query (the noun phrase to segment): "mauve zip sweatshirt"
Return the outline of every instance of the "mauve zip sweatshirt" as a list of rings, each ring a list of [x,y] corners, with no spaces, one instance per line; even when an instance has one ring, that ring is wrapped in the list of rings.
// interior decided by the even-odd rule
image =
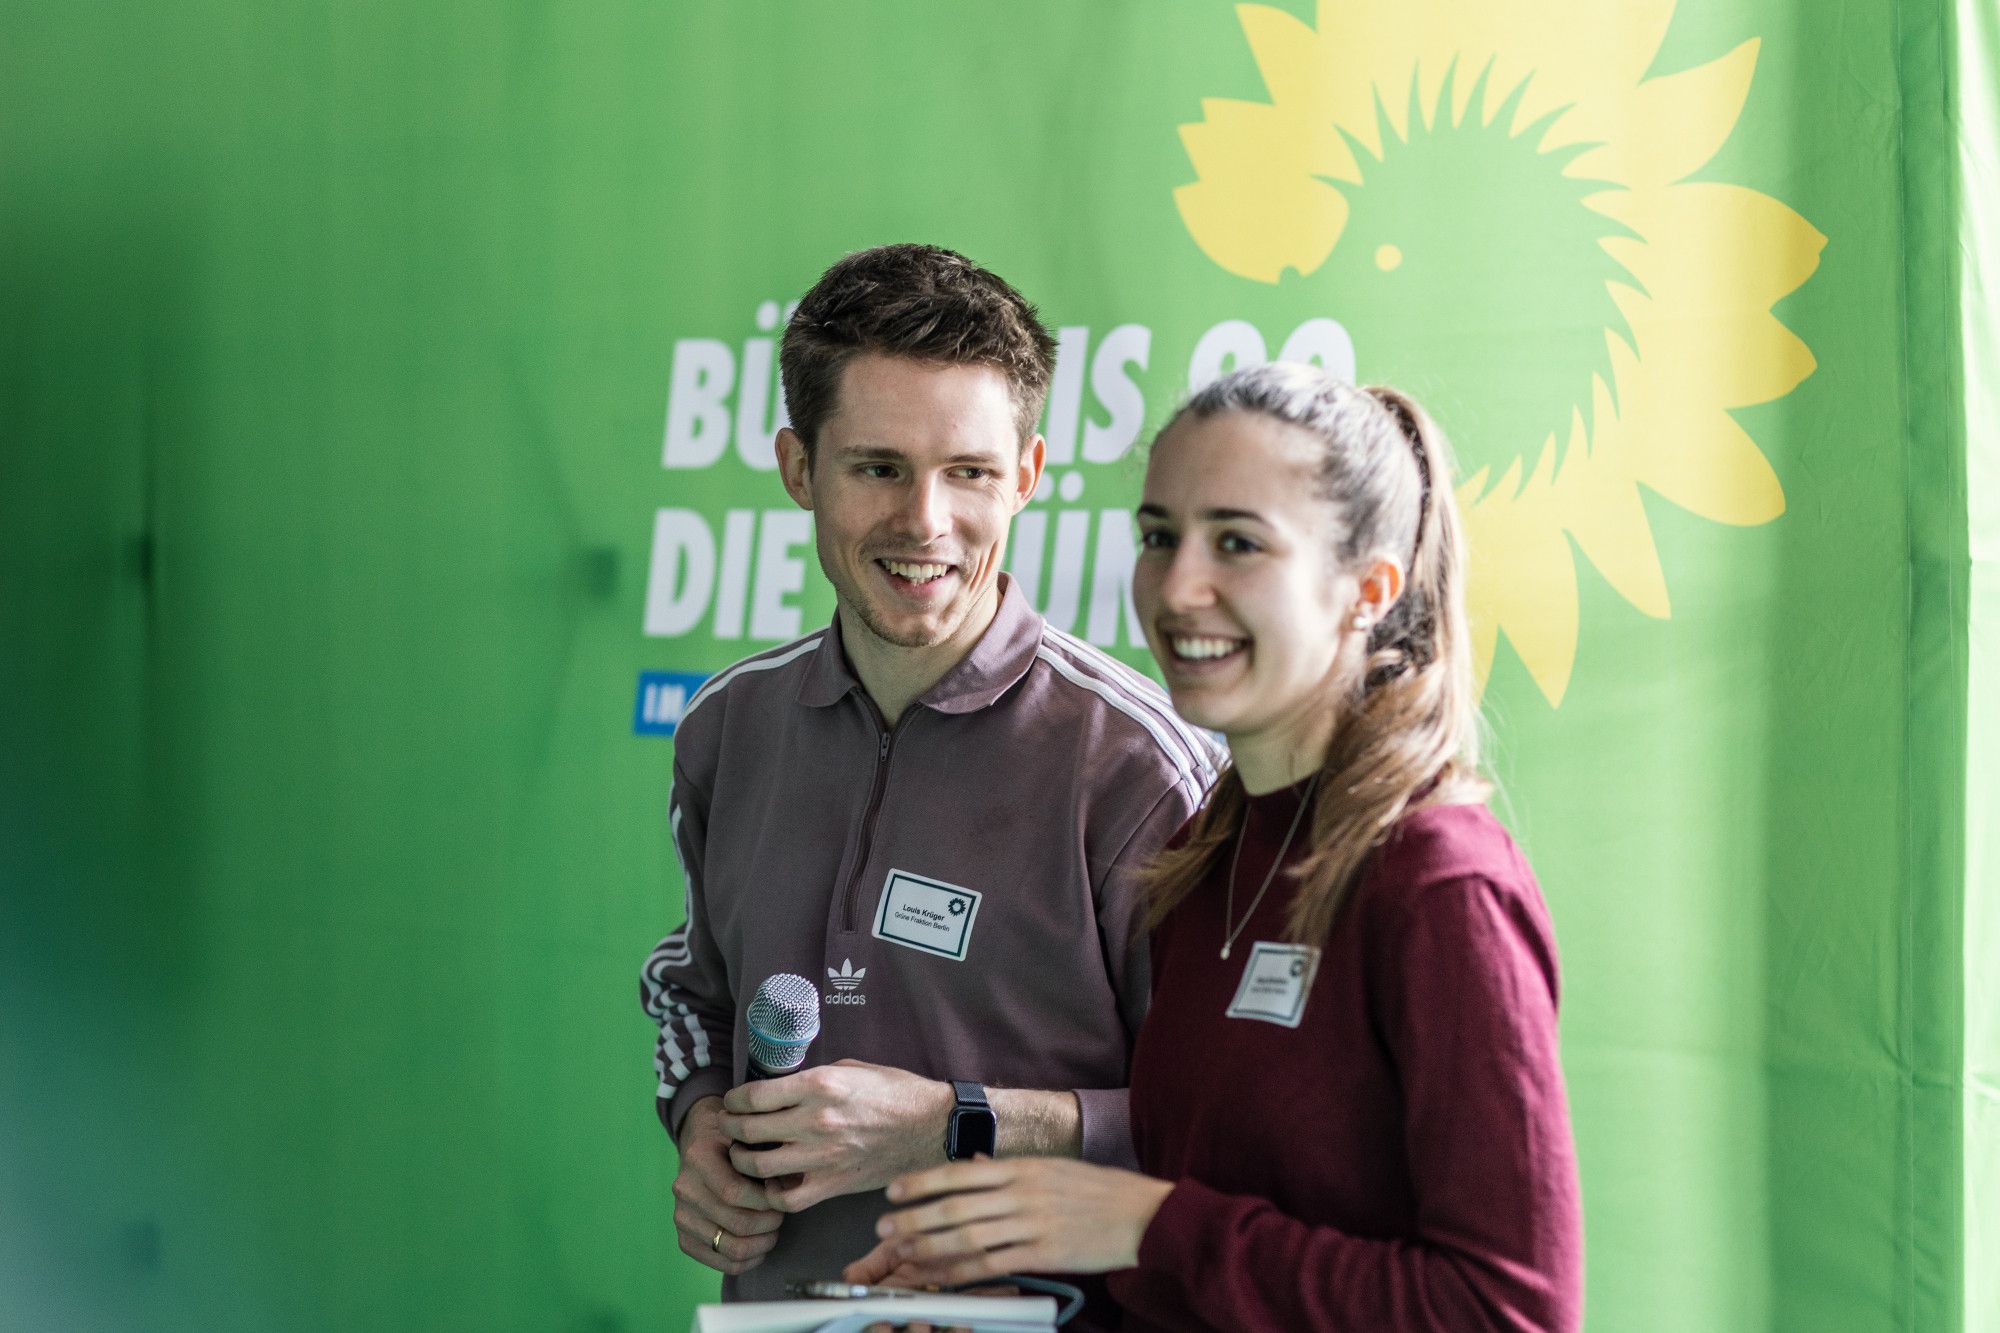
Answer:
[[[1126,1086],[1130,1049],[1148,998],[1145,939],[1136,936],[1136,872],[1197,807],[1214,775],[1212,741],[1180,720],[1157,685],[1095,649],[1049,627],[1005,576],[996,618],[970,653],[888,727],[850,668],[835,626],[726,668],[698,690],[677,727],[670,821],[687,888],[686,922],[657,945],[642,971],[641,1002],[658,1026],[659,1117],[675,1133],[694,1102],[742,1082],[746,1069],[743,1011],[766,976],[788,971],[812,979],[823,991],[822,1026],[808,1065],[854,1059],[991,1086],[1074,1090],[1080,1102],[1085,1159],[1131,1164]],[[833,1198],[787,1219],[763,1265],[723,1284],[725,1299],[774,1299],[789,1280],[831,1278],[875,1244],[874,1224],[888,1206],[879,1191]]]
[[[1281,872],[1223,962],[1226,862],[1164,921],[1153,937],[1154,1000],[1134,1053],[1130,1108],[1141,1170],[1176,1183],[1142,1239],[1138,1267],[1111,1276],[1111,1291],[1127,1312],[1126,1330],[1376,1331],[1575,1330],[1582,1319],[1582,1233],[1576,1166],[1557,1050],[1557,959],[1551,923],[1532,873],[1510,837],[1483,806],[1429,806],[1407,814],[1371,859],[1321,951],[1296,1028],[1228,1014],[1257,941],[1282,942],[1293,882]],[[1272,863],[1303,794],[1303,784],[1252,799],[1233,901],[1240,922]],[[1302,856],[1303,829],[1286,862]]]

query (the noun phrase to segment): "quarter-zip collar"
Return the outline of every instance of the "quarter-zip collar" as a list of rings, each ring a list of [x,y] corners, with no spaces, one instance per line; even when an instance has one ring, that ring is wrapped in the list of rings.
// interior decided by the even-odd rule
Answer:
[[[944,714],[968,713],[991,705],[1026,674],[1033,663],[1042,640],[1043,621],[1009,574],[1000,574],[1000,600],[994,619],[972,650],[914,702]],[[823,635],[799,688],[798,701],[809,707],[829,707],[863,686],[850,665],[842,639],[838,613],[828,631]]]

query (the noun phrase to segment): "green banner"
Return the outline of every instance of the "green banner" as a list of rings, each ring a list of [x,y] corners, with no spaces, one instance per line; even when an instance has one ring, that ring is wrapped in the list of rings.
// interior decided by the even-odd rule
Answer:
[[[708,672],[825,623],[833,601],[769,451],[783,413],[773,351],[789,306],[839,254],[894,239],[959,248],[1017,284],[1060,335],[1045,489],[1016,522],[1007,564],[1051,621],[1145,667],[1126,588],[1144,443],[1189,389],[1231,366],[1283,356],[1410,390],[1456,445],[1497,805],[1541,875],[1563,949],[1563,1045],[1585,1188],[1590,1328],[1979,1328],[1997,1308],[1965,1249],[1997,1235],[1994,1024],[1993,705],[1971,689],[1995,664],[1991,248],[1995,30],[1980,6],[1756,0],[1289,0],[1285,3],[223,5],[11,7],[0,62],[0,822],[0,1325],[30,1328],[679,1329],[716,1279],[677,1253],[637,967],[682,902],[663,818],[675,718]]]
[[[2000,1272],[1969,1257],[2000,1254],[2000,826],[2000,690],[2000,534],[2000,37],[2000,10],[1974,0],[1955,4],[1953,108],[1957,175],[1958,359],[1965,368],[1963,409],[1967,519],[1967,695],[1963,984],[1964,1196],[1964,1324],[1967,1329],[2000,1328]]]

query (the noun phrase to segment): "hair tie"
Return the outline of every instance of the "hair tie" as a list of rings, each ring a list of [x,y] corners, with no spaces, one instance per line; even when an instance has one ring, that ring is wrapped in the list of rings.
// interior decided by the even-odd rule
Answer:
[[[1372,387],[1368,392],[1391,416],[1413,453],[1420,480],[1419,515],[1412,547],[1411,568],[1413,573],[1417,555],[1421,548],[1432,488],[1430,465],[1421,428],[1407,401],[1393,391]]]

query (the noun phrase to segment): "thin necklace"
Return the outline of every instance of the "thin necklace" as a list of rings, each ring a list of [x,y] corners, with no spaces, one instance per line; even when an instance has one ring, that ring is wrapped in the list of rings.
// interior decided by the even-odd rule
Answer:
[[[1248,925],[1274,879],[1305,812],[1309,807],[1320,773],[1315,772],[1276,856],[1260,888],[1250,904],[1243,919],[1227,932],[1219,955],[1222,960],[1228,959],[1235,940]],[[1227,885],[1225,915],[1226,927],[1234,919],[1233,906],[1234,884],[1249,820],[1249,812],[1246,807],[1244,828],[1239,831]]]

